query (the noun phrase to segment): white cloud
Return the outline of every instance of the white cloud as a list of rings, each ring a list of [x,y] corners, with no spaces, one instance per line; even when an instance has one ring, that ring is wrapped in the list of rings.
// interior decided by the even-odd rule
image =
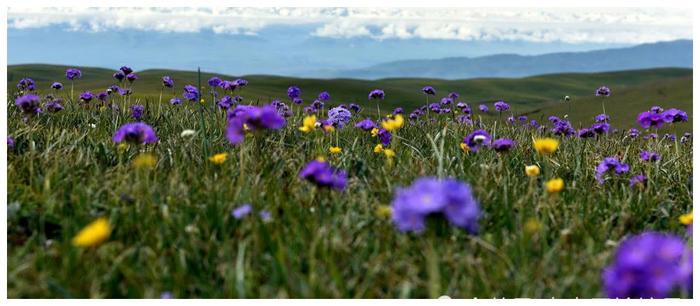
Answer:
[[[8,27],[16,29],[62,26],[75,31],[103,31],[119,29],[168,32],[195,32],[210,30],[216,33],[254,35],[266,26],[281,25],[289,26],[309,24],[317,27],[309,34],[316,36],[334,38],[365,37],[379,40],[420,38],[428,39],[485,40],[522,40],[534,42],[562,41],[572,43],[639,43],[692,37],[692,15],[690,10],[654,8],[554,8],[538,9],[516,8],[296,8],[10,8],[8,12]]]

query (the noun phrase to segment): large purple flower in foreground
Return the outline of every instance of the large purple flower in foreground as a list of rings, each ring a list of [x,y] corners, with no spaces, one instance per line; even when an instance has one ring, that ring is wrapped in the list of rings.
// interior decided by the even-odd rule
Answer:
[[[125,141],[129,143],[136,144],[143,144],[152,143],[158,141],[158,138],[155,133],[152,127],[145,123],[141,122],[134,122],[125,124],[118,129],[115,133],[113,137],[113,142],[119,143]]]
[[[336,169],[326,162],[325,161],[313,160],[305,165],[299,173],[299,177],[307,180],[321,187],[331,187],[337,190],[342,190],[345,188],[347,181],[347,175],[345,171]]]
[[[645,232],[638,235],[629,237],[622,242],[616,252],[613,263],[605,268],[602,273],[602,278],[606,294],[610,298],[666,298],[676,288],[685,285],[688,272],[684,267],[684,261],[690,254],[682,239],[677,236],[655,232]]]
[[[384,91],[380,89],[375,89],[371,91],[368,96],[369,100],[376,99],[384,99],[385,95]]]
[[[28,116],[32,116],[41,113],[40,104],[40,96],[31,93],[20,96],[15,100],[15,104],[24,114]]]
[[[472,192],[471,187],[467,184],[451,178],[441,180],[434,177],[422,177],[414,181],[412,185],[406,188],[397,188],[391,205],[392,209],[392,221],[400,231],[422,232],[425,228],[425,219],[430,215],[437,215],[442,216],[452,224],[473,234],[478,233],[481,213],[480,207]]]
[[[489,133],[484,130],[480,129],[473,132],[464,138],[464,143],[468,146],[471,151],[478,151],[482,147],[486,146],[486,147],[490,146],[492,137]]]
[[[600,184],[604,184],[604,176],[609,172],[613,172],[618,176],[629,171],[629,165],[621,162],[615,157],[606,157],[601,162],[596,168],[596,173],[595,175]]]
[[[660,128],[664,125],[664,118],[661,114],[649,112],[643,112],[637,115],[637,121],[641,127],[647,129],[651,127]]]
[[[76,68],[70,68],[65,71],[65,75],[68,80],[73,80],[81,78],[82,74],[80,70]]]
[[[349,110],[345,108],[341,107],[331,108],[328,112],[328,120],[334,126],[339,128],[343,128],[350,120],[352,116]]]
[[[686,112],[673,108],[671,108],[661,113],[661,116],[666,123],[684,122],[688,121],[688,116]]]
[[[261,107],[239,105],[234,109],[230,109],[228,115],[228,120],[226,136],[230,143],[237,144],[243,141],[246,129],[250,131],[255,131],[269,129],[279,129],[285,126],[286,120],[280,115],[275,107],[271,105],[266,105]]]

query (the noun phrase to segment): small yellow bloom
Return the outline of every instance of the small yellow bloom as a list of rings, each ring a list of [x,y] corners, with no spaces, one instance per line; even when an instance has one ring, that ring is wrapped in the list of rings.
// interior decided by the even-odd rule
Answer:
[[[534,234],[540,231],[541,227],[541,223],[537,220],[533,218],[529,218],[524,225],[524,232],[530,235]]]
[[[379,129],[377,128],[373,128],[371,131],[371,135],[372,137],[376,137],[378,133]]]
[[[404,119],[402,115],[401,114],[397,114],[392,118],[385,120],[381,123],[383,128],[389,131],[392,131],[398,129],[402,127],[404,123]]]
[[[470,150],[466,143],[462,143],[464,142],[460,143],[460,147],[463,152],[468,153]]]
[[[556,151],[559,145],[559,141],[555,139],[551,138],[540,138],[542,139],[538,139],[534,140],[534,147],[537,152],[540,153],[550,154]]]
[[[383,150],[383,146],[382,144],[378,144],[374,147],[373,152],[376,153],[381,153],[384,149]]]
[[[156,157],[152,154],[148,153],[141,153],[134,158],[133,163],[133,167],[137,169],[142,169],[146,168],[151,169],[149,168],[154,168],[157,162],[157,161]]]
[[[548,193],[556,193],[561,191],[564,187],[564,183],[563,179],[559,178],[558,178],[547,181],[545,184],[545,187]]]
[[[320,162],[325,162],[326,160],[325,156],[321,155],[320,155],[315,159]]]
[[[540,173],[540,168],[536,165],[531,165],[529,166],[525,166],[525,172],[527,176],[534,177],[539,175]]]
[[[205,104],[205,99],[200,99],[200,104]]]
[[[314,130],[316,126],[316,118],[315,114],[310,116],[306,116],[303,120],[302,125],[299,129],[301,131],[306,133],[310,132]]]
[[[226,160],[228,155],[228,153],[218,153],[220,154],[216,154],[210,157],[209,156],[209,161],[210,161],[215,164],[219,165],[223,164]]]
[[[245,123],[244,122],[243,127],[244,131],[248,131],[250,130],[249,126]]]
[[[123,143],[121,143],[117,146],[117,150],[120,152],[124,152],[128,147],[128,145],[127,144],[122,142]]]
[[[329,150],[330,153],[333,154],[338,154],[342,152],[342,149],[339,147],[330,147]]]
[[[330,133],[335,131],[335,127],[332,125],[324,125],[323,127],[324,131]]]
[[[94,246],[98,245],[109,238],[111,230],[111,226],[106,218],[102,217],[94,221],[88,225],[83,228],[72,240],[72,244],[77,247],[87,247]]]
[[[689,225],[693,223],[693,217],[692,210],[690,213],[684,214],[679,217],[679,222],[684,225]]]
[[[396,156],[395,152],[391,149],[386,149],[385,148],[384,153],[387,158],[392,158]]]
[[[392,213],[392,209],[390,206],[386,205],[381,205],[376,209],[375,213],[377,217],[382,218],[387,218],[391,217]]]

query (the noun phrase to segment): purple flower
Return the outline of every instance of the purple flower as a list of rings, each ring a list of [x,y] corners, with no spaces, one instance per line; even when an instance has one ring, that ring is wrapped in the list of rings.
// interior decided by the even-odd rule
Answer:
[[[650,108],[650,112],[655,113],[661,113],[665,110],[664,109],[658,106],[653,106]]]
[[[620,174],[625,173],[629,171],[629,165],[621,162],[615,157],[606,157],[599,164],[596,168],[596,175],[595,173],[596,178],[600,184],[604,184],[604,178],[605,174],[614,170],[614,173],[619,176]]]
[[[381,143],[385,146],[389,146],[392,140],[392,134],[388,130],[381,128],[378,132],[377,134],[379,138]]]
[[[15,101],[15,105],[26,115],[31,116],[41,113],[40,104],[40,98],[38,95],[29,93],[21,96],[17,97]]]
[[[647,112],[643,112],[637,115],[637,122],[639,123],[641,127],[647,129],[653,126],[653,127],[658,128],[657,129],[662,127],[664,123],[664,118],[662,115],[655,113]]]
[[[629,186],[631,187],[638,186],[636,185],[642,186],[646,184],[647,178],[647,177],[641,174],[637,175],[635,175],[629,178]]]
[[[126,76],[122,71],[118,71],[113,74],[113,77],[119,81],[122,81]]]
[[[608,133],[610,125],[608,123],[604,122],[600,122],[598,123],[594,123],[591,128],[595,133],[600,134]]]
[[[483,129],[480,129],[473,132],[464,138],[464,143],[468,146],[471,151],[478,151],[482,147],[487,146],[487,147],[491,145],[491,135]]]
[[[654,133],[651,133],[643,137],[644,140],[653,139],[654,139],[658,138],[658,134]]]
[[[628,131],[628,133],[629,137],[634,138],[638,137],[639,135],[639,130],[638,130],[635,128],[630,128]]]
[[[515,143],[512,139],[504,138],[499,138],[501,139],[496,139],[492,144],[492,148],[497,152],[504,152],[510,150],[515,144]]]
[[[45,106],[45,109],[49,112],[54,113],[62,110],[65,108],[60,104],[61,100],[59,99],[55,100],[52,100],[47,102]]]
[[[172,98],[171,98],[169,102],[173,105],[178,105],[182,103],[181,99],[177,98],[178,97],[174,97]]]
[[[314,100],[316,101],[312,102],[311,106],[315,111],[323,109],[325,105],[323,101],[318,100]]]
[[[127,75],[133,72],[133,69],[127,66],[122,66],[120,69],[121,72],[125,75]]]
[[[65,71],[65,75],[68,80],[73,80],[81,78],[82,74],[80,70],[76,68],[70,68]]]
[[[133,122],[131,123],[127,123],[121,126],[115,133],[113,137],[113,142],[118,143],[125,141],[134,144],[145,144],[152,143],[158,141],[158,138],[155,133],[152,127],[145,123],[141,122]]]
[[[237,86],[235,82],[233,81],[223,80],[218,86],[225,90],[230,90],[234,91]]]
[[[16,84],[17,88],[23,91],[25,90],[32,91],[35,89],[35,82],[33,79],[29,78],[23,78]]]
[[[655,162],[659,160],[661,160],[660,159],[659,155],[655,152],[651,151],[642,151],[640,154],[640,159],[644,161],[648,161]]]
[[[692,139],[692,134],[688,132],[687,132],[681,137],[680,141],[681,143],[685,143],[691,141]]]
[[[163,76],[162,79],[162,84],[164,87],[171,88],[174,86],[174,80],[169,76]]]
[[[331,187],[337,190],[342,190],[346,187],[347,179],[347,175],[345,171],[333,168],[330,164],[324,161],[314,160],[305,165],[301,170],[299,174],[299,177],[307,180],[321,187]]]
[[[207,83],[208,83],[208,85],[212,87],[216,87],[220,85],[222,81],[219,77],[214,76],[209,79]]]
[[[683,256],[689,253],[682,239],[677,236],[655,232],[645,232],[638,235],[629,237],[622,242],[616,252],[613,262],[602,271],[602,278],[606,294],[610,298],[666,298],[673,289],[683,284],[685,274],[681,267]]]
[[[62,83],[58,82],[54,82],[51,86],[52,89],[59,90],[63,88],[63,87]]]
[[[458,99],[460,95],[458,93],[454,92],[450,92],[448,95],[449,98],[453,100],[454,100]]]
[[[135,120],[140,120],[143,115],[145,108],[143,105],[137,104],[135,104],[130,107],[130,108],[132,116]]]
[[[138,79],[138,76],[134,73],[128,73],[126,77],[129,82],[132,82]]]
[[[330,123],[339,128],[343,128],[350,120],[352,115],[351,115],[350,111],[344,108],[340,107],[331,108],[328,112],[328,119]]]
[[[370,131],[375,128],[377,128],[377,126],[375,123],[375,122],[368,118],[365,119],[355,124],[355,127],[359,128],[365,131]]]
[[[581,138],[590,138],[595,137],[596,133],[594,130],[587,128],[581,128],[578,132],[578,136]]]
[[[252,212],[252,206],[249,204],[244,204],[236,208],[231,211],[231,215],[236,219],[241,219],[246,216]]]
[[[234,109],[229,109],[227,129],[226,136],[230,143],[237,144],[243,141],[245,134],[245,126],[251,131],[269,129],[280,129],[286,124],[286,120],[280,115],[275,107],[271,105],[266,105],[261,107],[253,106],[247,106],[239,105]]]
[[[530,126],[534,128],[537,128],[541,125],[534,119],[533,118],[530,122]]]
[[[610,118],[609,117],[608,115],[604,114],[598,114],[600,115],[596,115],[594,119],[595,119],[595,122],[608,122]]]
[[[110,95],[106,92],[101,92],[97,94],[97,99],[102,102],[106,102],[106,101],[109,96]]]
[[[402,107],[398,107],[393,110],[392,114],[396,115],[399,114],[403,114],[404,112],[403,108]]]
[[[294,100],[295,99],[299,98],[301,95],[301,90],[299,87],[295,86],[289,86],[288,91],[287,89],[287,94],[289,98]],[[301,103],[296,103],[299,104]]]
[[[14,150],[15,146],[15,139],[11,136],[8,135],[7,138],[7,148],[10,150]]]
[[[523,122],[527,121],[528,119],[528,117],[523,115],[522,115],[518,117],[518,121]]]
[[[221,109],[228,109],[233,105],[235,104],[233,99],[231,96],[227,95],[225,96],[224,96],[217,102],[217,106]]]
[[[375,89],[371,91],[368,96],[369,100],[375,99],[379,99],[383,100],[385,98],[385,94],[383,90],[379,89]]]
[[[130,95],[132,93],[131,89],[118,88],[118,91],[119,95],[124,96]]]
[[[358,112],[362,109],[361,108],[358,104],[354,103],[350,103],[349,105],[349,109],[353,112],[357,113]]]
[[[270,221],[271,219],[271,214],[268,210],[264,210],[259,211],[259,215],[260,219],[264,222]]]
[[[447,97],[442,97],[440,103],[443,105],[449,105],[453,103],[453,100],[451,98]]]
[[[609,88],[605,86],[600,86],[596,91],[595,95],[598,96],[604,96],[606,97],[611,95],[611,92]]]
[[[488,112],[489,109],[487,108],[489,107],[483,104],[480,104],[482,105],[478,105],[480,106],[478,107],[481,112]]]
[[[424,86],[422,90],[424,94],[429,95],[435,95],[436,93],[435,89],[433,87],[429,86]]]
[[[197,101],[199,98],[199,93],[198,89],[194,86],[190,85],[185,85],[184,87],[182,96],[186,99],[190,101]]]
[[[667,123],[684,122],[688,121],[688,116],[686,112],[673,108],[671,108],[661,113],[661,117],[663,118],[663,121]]]
[[[324,102],[328,101],[331,98],[329,93],[325,91],[324,91],[320,93],[319,94],[317,99]]]
[[[247,80],[243,79],[238,79],[234,81],[235,86],[241,88],[239,87],[244,87],[248,85],[249,82]]]
[[[471,187],[467,184],[451,178],[441,180],[434,177],[422,177],[415,180],[412,185],[406,188],[397,188],[394,194],[394,198],[391,204],[392,210],[392,220],[398,230],[403,232],[410,231],[419,233],[425,230],[425,219],[430,215],[439,215],[445,218],[448,222],[473,234],[478,233],[481,212],[480,207],[472,192]]]
[[[94,95],[89,91],[84,91],[86,92],[81,93],[79,97],[82,101],[86,102],[90,102],[94,97]]]
[[[506,102],[502,101],[498,101],[494,103],[494,106],[497,111],[499,111],[499,112],[508,110],[511,107]]]
[[[573,135],[577,132],[576,131],[571,125],[569,121],[560,119],[554,123],[554,126],[551,131],[556,135],[569,136]]]
[[[466,103],[462,102],[458,102],[456,105],[457,108],[462,109],[467,108],[468,105]]]

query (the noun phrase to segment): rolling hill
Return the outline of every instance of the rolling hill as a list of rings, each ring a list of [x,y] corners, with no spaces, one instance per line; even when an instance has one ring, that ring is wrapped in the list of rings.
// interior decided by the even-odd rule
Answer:
[[[423,105],[426,100],[420,89],[426,85],[434,86],[439,93],[430,102],[435,102],[452,91],[461,93],[460,99],[473,105],[501,100],[509,102],[515,115],[528,114],[540,120],[550,115],[562,115],[568,112],[568,105],[561,105],[562,96],[572,96],[573,109],[569,116],[574,124],[590,125],[593,115],[601,112],[600,99],[592,94],[599,85],[607,85],[613,90],[613,96],[606,99],[606,109],[616,120],[613,125],[620,127],[635,126],[634,119],[637,113],[653,105],[681,108],[692,115],[692,70],[679,68],[658,68],[652,69],[597,73],[577,73],[544,75],[522,78],[488,78],[461,80],[410,78],[383,79],[374,81],[351,79],[312,79],[257,75],[242,76],[251,83],[239,93],[246,100],[266,102],[276,99],[288,100],[286,90],[289,85],[296,85],[302,88],[302,97],[307,103],[313,100],[320,91],[328,91],[331,95],[330,105],[354,102],[373,109],[376,104],[367,102],[367,93],[374,88],[383,88],[387,94],[386,99],[380,103],[380,107],[387,111],[400,106],[408,110]],[[137,71],[139,77],[134,86],[134,100],[142,99],[157,100],[160,90],[160,78],[165,74],[174,78],[176,90],[164,92],[164,101],[175,95],[180,95],[185,84],[197,84],[197,72],[166,70]],[[65,65],[8,65],[8,87],[11,93],[18,81],[24,77],[32,77],[40,90],[48,89],[52,82],[61,81],[70,89],[70,84],[64,77]],[[76,92],[87,90],[98,92],[113,84],[112,74],[114,70],[99,68],[82,67],[83,77],[74,83]],[[692,130],[691,123],[675,125],[678,130]],[[214,74],[202,73],[201,82],[206,86],[206,80]],[[234,79],[239,76],[217,75],[225,79]]]

